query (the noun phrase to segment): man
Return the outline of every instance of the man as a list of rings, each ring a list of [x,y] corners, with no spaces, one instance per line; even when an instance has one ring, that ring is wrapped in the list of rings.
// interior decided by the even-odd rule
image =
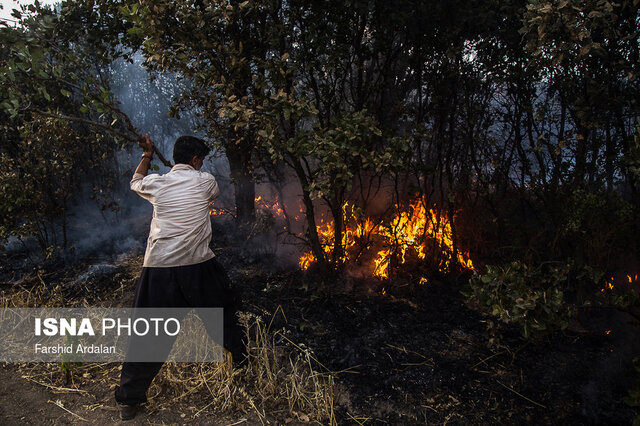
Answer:
[[[230,351],[235,363],[244,362],[246,349],[243,340],[243,334],[235,315],[240,303],[239,297],[230,287],[229,280],[224,270],[216,261],[209,245],[212,233],[209,215],[209,204],[220,192],[216,180],[211,174],[200,171],[209,149],[201,139],[188,136],[179,137],[175,142],[173,156],[175,166],[165,175],[147,175],[154,151],[154,144],[146,133],[144,141],[139,143],[143,150],[142,158],[130,183],[131,189],[153,204],[153,214],[141,276],[136,289],[134,307],[144,308],[159,307],[222,307],[224,311],[224,346]],[[120,384],[115,393],[116,400],[121,406],[121,419],[126,420],[134,418],[140,404],[146,402],[146,391],[162,366],[162,362],[124,362],[122,370]]]

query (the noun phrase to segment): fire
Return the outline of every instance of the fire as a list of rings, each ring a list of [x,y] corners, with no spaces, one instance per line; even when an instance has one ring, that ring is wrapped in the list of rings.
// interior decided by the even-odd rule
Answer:
[[[306,253],[300,258],[299,263],[299,267],[303,270],[305,270],[309,268],[316,260],[315,256],[311,253]]]
[[[608,290],[612,290],[614,289],[614,285],[613,284],[614,278],[612,277],[607,281],[605,281],[605,285],[604,288],[601,289],[601,292],[604,292]]]
[[[407,210],[398,212],[387,224],[365,216],[352,204],[345,202],[342,207],[342,220],[344,227],[340,241],[342,248],[339,259],[332,259],[336,238],[334,234],[334,222],[321,217],[317,231],[325,258],[335,260],[339,265],[348,262],[368,266],[373,276],[383,279],[388,278],[393,269],[406,263],[411,259],[423,260],[431,253],[436,253],[434,258],[440,271],[448,273],[455,262],[464,268],[474,270],[474,265],[467,252],[458,250],[454,258],[452,224],[447,215],[434,208],[427,209],[423,201],[419,198],[409,204]],[[278,218],[285,218],[284,206],[276,196],[275,201],[268,201],[260,195],[254,198],[256,208],[268,211]],[[302,270],[306,270],[317,261],[313,253],[307,252],[299,258],[298,265]],[[212,202],[209,212],[211,216],[233,215],[232,211],[222,208],[216,208]],[[299,210],[293,219],[299,221],[305,209],[299,204]],[[423,276],[418,283],[422,285],[429,281]]]
[[[254,203],[258,209],[261,209],[269,211],[275,216],[284,217],[284,212],[277,197],[274,202],[268,202],[261,197],[263,196],[256,196],[254,199]],[[224,208],[216,208],[214,205],[214,200],[209,204],[210,206],[209,214],[212,216],[233,215],[232,211]]]
[[[256,207],[264,210],[271,211],[275,216],[284,217],[284,212],[277,197],[274,202],[268,202],[262,199],[262,196],[258,196],[253,200]]]
[[[437,248],[442,259],[439,269],[444,272],[450,271],[453,254],[453,237],[451,224],[447,217],[434,208],[427,210],[422,200],[418,199],[410,204],[407,212],[400,212],[387,224],[377,224],[370,218],[359,220],[354,207],[345,202],[342,209],[345,228],[342,235],[343,255],[339,260],[342,264],[347,261],[355,262],[374,245],[380,247],[372,258],[373,275],[379,278],[388,278],[393,264],[405,264],[411,255],[424,260],[430,247]],[[326,222],[321,218],[321,224],[318,228],[318,233],[325,255],[331,255],[335,242],[333,221]],[[473,270],[473,263],[467,252],[458,252],[455,260],[464,268]],[[304,270],[317,260],[311,253],[306,253],[299,259],[299,267]],[[420,284],[426,283],[427,279],[422,277]]]
[[[394,252],[400,255],[399,263],[403,265],[406,261],[406,254],[412,250],[419,259],[425,259],[427,246],[425,237],[432,239],[442,251],[444,262],[440,267],[441,271],[446,272],[450,270],[453,247],[453,236],[451,222],[442,214],[433,208],[427,211],[422,200],[417,200],[411,203],[407,212],[400,212],[391,222],[388,226],[380,226],[378,231],[385,241],[385,249],[378,252],[374,274],[381,278],[388,278],[391,261]],[[464,268],[473,269],[473,264],[467,253],[457,253],[457,262]]]
[[[355,208],[347,202],[342,207],[343,223],[356,224],[353,226],[347,226],[343,231],[341,241],[344,253],[339,260],[340,264],[348,260],[348,251],[360,242],[367,239],[377,227],[371,219],[367,219],[361,222],[357,218]],[[334,225],[333,221],[326,221],[322,217],[317,230],[319,238],[322,244],[323,250],[326,256],[330,256],[333,250],[335,243]],[[299,260],[299,266],[302,270],[306,270],[312,264],[316,262],[316,257],[310,252],[304,254]]]

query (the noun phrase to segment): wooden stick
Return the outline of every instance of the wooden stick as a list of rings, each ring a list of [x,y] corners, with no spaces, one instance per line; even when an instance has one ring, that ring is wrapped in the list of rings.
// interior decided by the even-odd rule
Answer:
[[[239,424],[244,423],[248,421],[248,419],[244,418],[234,423],[232,423],[226,426],[234,426]]]
[[[471,369],[473,369],[479,365],[479,364],[484,363],[489,360],[497,356],[505,353],[507,351],[500,351],[502,352],[495,353],[492,355],[478,362],[471,367]]]
[[[112,103],[110,102],[106,102],[100,97],[95,95],[91,95],[92,98],[113,111],[116,112],[125,123],[129,131],[135,135],[135,138],[131,136],[113,129],[107,125],[89,120],[76,117],[54,114],[34,109],[27,109],[30,111],[46,116],[81,122],[103,128],[119,136],[131,141],[135,142],[144,140],[144,136],[137,132],[137,131],[126,114]],[[165,166],[169,167],[173,166],[159,151],[154,145],[154,151],[158,157],[158,158]],[[60,82],[67,85],[67,86],[80,92],[84,90],[79,86],[71,82],[59,78]]]

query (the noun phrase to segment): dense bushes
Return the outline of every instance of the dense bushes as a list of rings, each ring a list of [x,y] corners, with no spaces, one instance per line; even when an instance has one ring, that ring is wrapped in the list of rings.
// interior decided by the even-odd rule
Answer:
[[[469,285],[463,292],[467,297],[478,302],[480,308],[506,323],[514,323],[519,327],[524,337],[537,336],[556,330],[561,330],[567,327],[573,310],[566,300],[563,287],[566,287],[570,271],[570,266],[566,264],[546,264],[540,265],[536,268],[531,268],[519,261],[515,261],[503,267],[487,266],[487,272],[483,275],[476,274],[470,281]]]

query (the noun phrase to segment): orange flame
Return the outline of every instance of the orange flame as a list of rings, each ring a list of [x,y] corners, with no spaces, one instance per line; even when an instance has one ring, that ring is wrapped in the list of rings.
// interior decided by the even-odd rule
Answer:
[[[409,212],[402,212],[396,216],[388,226],[380,226],[377,231],[385,240],[386,249],[379,252],[375,263],[376,267],[373,274],[381,278],[388,278],[391,257],[395,247],[400,256],[399,264],[405,264],[407,251],[413,250],[419,259],[424,259],[426,255],[425,251],[427,247],[423,238],[427,236],[435,241],[442,251],[444,263],[440,268],[444,273],[450,270],[453,248],[453,236],[451,222],[437,210],[431,209],[427,212],[422,200],[417,200],[409,205]],[[473,269],[473,264],[467,253],[457,252],[457,262],[466,269]]]
[[[284,217],[284,212],[277,197],[274,202],[268,202],[262,199],[262,196],[257,196],[254,200],[256,207],[265,210],[272,212],[274,216]]]
[[[375,229],[375,225],[372,220],[366,219],[364,222],[358,223],[354,207],[346,203],[342,207],[343,223],[355,223],[355,226],[347,226],[343,231],[341,241],[344,253],[339,260],[342,263],[348,260],[347,252],[360,241],[367,238]],[[327,256],[331,254],[335,245],[335,240],[334,225],[333,221],[325,222],[324,218],[321,218],[317,231],[324,252]],[[318,259],[310,252],[304,254],[299,260],[299,267],[303,270],[305,270]]]
[[[450,270],[453,253],[453,236],[451,224],[447,217],[434,209],[427,211],[422,200],[418,199],[410,204],[407,212],[400,212],[393,218],[389,224],[375,224],[373,220],[369,218],[359,221],[354,208],[347,203],[343,205],[342,211],[345,228],[342,235],[343,255],[339,262],[354,261],[375,242],[383,247],[373,257],[372,264],[374,276],[385,279],[389,277],[392,259],[396,258],[398,264],[405,264],[409,255],[414,255],[419,259],[423,259],[427,256],[428,240],[432,241],[441,252],[441,257],[443,261],[440,266],[441,271],[446,272]],[[335,241],[333,220],[326,222],[321,218],[321,224],[318,228],[318,234],[325,254],[329,255],[333,250]],[[474,269],[473,264],[467,252],[458,252],[455,260],[465,269]],[[317,260],[312,253],[306,253],[299,259],[299,267],[304,270]],[[356,258],[349,258],[350,249],[362,242],[370,242],[364,246],[364,250],[357,251]],[[427,280],[423,278],[419,284],[424,284]]]
[[[608,290],[612,290],[614,289],[614,285],[613,284],[614,278],[612,277],[607,281],[605,281],[605,285],[604,288],[601,289],[601,292],[604,292]]]
[[[275,216],[284,217],[284,212],[277,197],[274,202],[268,202],[261,197],[263,196],[256,196],[254,199],[254,203],[258,209],[261,209],[269,211]],[[232,213],[230,210],[222,208],[217,208],[214,206],[215,200],[209,203],[210,207],[209,214],[213,216],[231,215]]]

